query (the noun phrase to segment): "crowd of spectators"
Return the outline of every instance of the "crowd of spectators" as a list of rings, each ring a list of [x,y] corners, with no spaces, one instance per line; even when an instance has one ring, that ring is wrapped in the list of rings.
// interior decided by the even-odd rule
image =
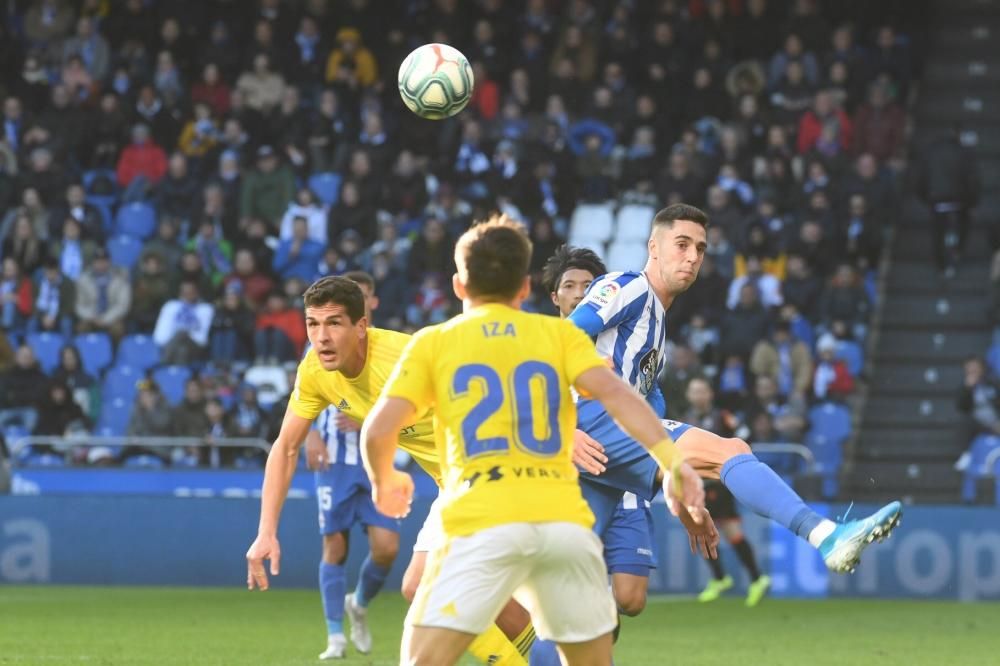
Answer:
[[[315,277],[363,269],[378,281],[377,325],[411,331],[457,311],[450,287],[453,240],[475,219],[496,208],[525,220],[535,243],[535,270],[566,237],[573,210],[581,203],[664,205],[681,200],[704,208],[711,218],[710,245],[700,279],[668,313],[673,351],[663,378],[672,417],[688,412],[687,380],[707,376],[720,404],[758,430],[797,441],[807,426],[805,408],[814,401],[846,399],[859,369],[838,351],[863,345],[884,232],[895,220],[897,175],[905,163],[907,109],[918,63],[905,25],[891,12],[907,3],[746,0],[252,0],[34,0],[14,3],[0,24],[0,248],[0,426],[41,434],[92,432],[136,435],[271,436],[275,423],[244,376],[249,367],[294,364],[305,344],[300,294]],[[396,92],[396,66],[411,49],[430,40],[453,44],[468,56],[476,76],[470,107],[449,121],[427,122],[406,111]],[[167,396],[147,368],[135,376],[123,420],[109,412],[108,375],[122,366],[120,345],[139,334],[152,337],[161,364],[185,369],[184,395]],[[72,344],[83,333],[105,334],[115,351],[96,376]],[[55,364],[42,371],[29,341],[45,331],[66,342]],[[205,453],[181,450],[173,461],[212,464]],[[526,307],[551,312],[547,295],[537,291]]]

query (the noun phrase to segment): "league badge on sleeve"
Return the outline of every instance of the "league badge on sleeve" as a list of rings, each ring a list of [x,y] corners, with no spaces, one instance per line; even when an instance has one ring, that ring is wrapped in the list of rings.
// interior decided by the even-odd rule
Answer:
[[[616,282],[611,281],[601,286],[597,289],[595,294],[591,297],[591,301],[603,307],[611,303],[619,291],[620,287]]]

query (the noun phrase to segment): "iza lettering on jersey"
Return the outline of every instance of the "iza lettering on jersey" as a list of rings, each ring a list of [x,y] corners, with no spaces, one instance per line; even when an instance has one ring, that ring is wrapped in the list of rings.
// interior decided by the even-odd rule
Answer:
[[[485,323],[481,326],[484,337],[490,338],[497,337],[516,337],[516,330],[514,324],[509,322],[505,324],[494,321]]]

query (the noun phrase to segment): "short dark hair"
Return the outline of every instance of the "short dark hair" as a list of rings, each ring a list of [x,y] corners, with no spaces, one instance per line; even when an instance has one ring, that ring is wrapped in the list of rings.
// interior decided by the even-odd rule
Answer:
[[[376,286],[374,277],[367,272],[360,270],[354,270],[343,273],[342,277],[346,278],[360,285],[366,285],[374,293]]]
[[[495,215],[487,220],[475,225],[461,235],[455,246],[455,262],[464,279],[466,290],[472,297],[510,299],[518,293],[529,270],[532,251],[532,244],[522,224],[503,215]]]
[[[669,205],[657,213],[653,220],[653,228],[664,226],[668,228],[672,227],[674,222],[678,220],[687,220],[700,225],[707,229],[709,222],[708,215],[703,211],[697,207],[682,203]]]
[[[327,276],[316,281],[305,291],[303,297],[304,307],[320,307],[333,304],[340,305],[344,307],[351,322],[355,323],[365,315],[364,295],[357,283],[345,276]]]
[[[557,291],[563,275],[570,270],[576,269],[588,271],[596,278],[607,273],[606,266],[598,255],[591,249],[562,245],[556,251],[546,262],[543,269],[541,282],[544,288],[551,293]]]

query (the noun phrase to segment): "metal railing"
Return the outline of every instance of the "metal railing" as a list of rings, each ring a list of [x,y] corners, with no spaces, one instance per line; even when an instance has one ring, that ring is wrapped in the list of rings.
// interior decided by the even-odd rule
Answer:
[[[807,472],[812,472],[816,470],[816,461],[813,452],[804,445],[793,443],[780,443],[765,442],[761,443],[754,443],[752,446],[754,453],[787,453],[795,455],[802,458],[805,462]]]
[[[78,447],[93,448],[102,446],[111,448],[130,447],[153,449],[193,448],[200,447],[243,448],[256,448],[267,454],[270,450],[272,444],[260,438],[244,438],[234,437],[209,439],[196,437],[166,437],[84,436],[76,437],[40,436],[27,436],[14,440],[10,448],[12,462],[16,467],[18,455],[25,447],[35,445],[48,446],[65,453]],[[804,460],[807,472],[813,472],[817,468],[814,453],[802,444],[765,442],[753,444],[753,450],[757,453],[785,453],[794,455]],[[1000,459],[1000,449],[996,449],[987,459],[988,466]]]
[[[18,467],[18,458],[21,451],[30,446],[48,446],[57,451],[57,455],[68,455],[71,451],[82,447],[91,449],[96,447],[153,449],[196,448],[256,448],[267,454],[270,450],[272,444],[261,438],[239,437],[212,438],[200,437],[141,437],[119,436],[97,436],[82,435],[73,437],[53,436],[27,436],[16,439],[10,446],[11,461],[14,467]]]

